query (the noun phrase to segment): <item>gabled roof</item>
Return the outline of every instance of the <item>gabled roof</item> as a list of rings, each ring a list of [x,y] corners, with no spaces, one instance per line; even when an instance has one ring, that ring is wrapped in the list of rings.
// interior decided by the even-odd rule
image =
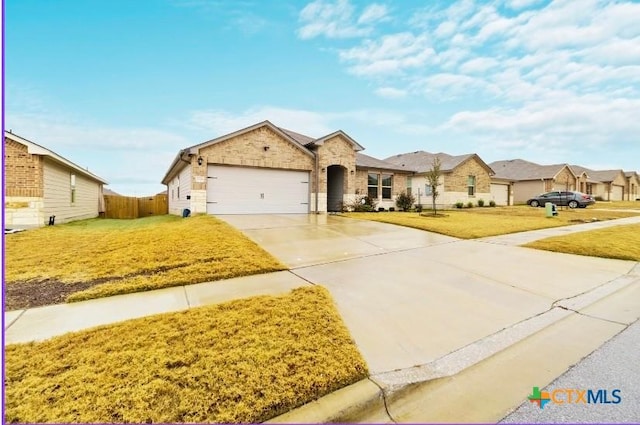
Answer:
[[[417,151],[415,152],[395,155],[385,159],[385,161],[393,163],[406,169],[418,173],[424,173],[431,170],[432,165],[435,158],[439,159],[441,163],[441,171],[445,173],[451,172],[456,168],[465,162],[475,157],[480,163],[491,174],[495,173],[489,165],[487,165],[476,153],[454,156],[444,153],[431,153],[424,151]]]
[[[591,170],[587,171],[589,178],[605,183],[612,182],[621,174],[624,176],[624,170],[618,169],[616,170]]]
[[[312,142],[312,144],[318,146],[322,145],[325,141],[337,136],[341,136],[351,143],[353,146],[355,151],[361,151],[365,149],[353,139],[341,130],[337,131],[317,139]]]
[[[406,167],[402,167],[384,160],[380,160],[375,158],[358,152],[356,155],[356,167],[363,168],[371,168],[387,170],[396,171],[403,171],[409,173],[413,172],[413,170],[406,169]]]
[[[625,177],[630,178],[634,176],[639,177],[640,177],[640,175],[635,171],[627,171],[629,172],[625,172]]]
[[[4,131],[4,137],[26,146],[28,154],[44,156],[75,171],[79,174],[84,176],[90,179],[104,184],[108,184],[107,181],[72,162],[67,159],[44,147],[10,132]]]
[[[495,171],[495,178],[507,179],[515,181],[537,180],[544,179],[554,179],[564,168],[568,168],[571,173],[575,176],[574,170],[567,164],[562,164],[542,165],[520,159],[514,159],[512,160],[505,160],[492,162],[488,165]]]

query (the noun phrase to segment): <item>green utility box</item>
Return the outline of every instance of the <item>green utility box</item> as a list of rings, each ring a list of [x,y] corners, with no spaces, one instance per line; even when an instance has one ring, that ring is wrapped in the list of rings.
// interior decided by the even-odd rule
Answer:
[[[550,202],[546,202],[545,205],[546,217],[553,217],[558,215],[558,211],[557,210],[556,205]]]

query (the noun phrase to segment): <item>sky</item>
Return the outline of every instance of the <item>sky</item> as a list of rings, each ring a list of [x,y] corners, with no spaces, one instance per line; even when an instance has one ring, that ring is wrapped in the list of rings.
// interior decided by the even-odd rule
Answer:
[[[263,121],[317,138],[341,129],[366,148],[364,153],[379,158],[420,150],[456,155],[476,152],[485,162],[519,158],[543,164],[571,163],[594,169],[640,170],[640,1],[563,0],[423,1],[295,0],[5,0],[4,125],[16,134],[48,148],[109,181],[110,189],[127,196],[148,196],[167,188],[160,183],[178,150]]]

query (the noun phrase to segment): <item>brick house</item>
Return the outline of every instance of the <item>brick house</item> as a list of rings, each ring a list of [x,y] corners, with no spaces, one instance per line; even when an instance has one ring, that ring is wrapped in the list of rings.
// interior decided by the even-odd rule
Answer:
[[[511,182],[513,202],[513,204],[524,204],[529,199],[539,194],[555,190],[565,190],[567,191],[576,190],[578,178],[573,169],[567,164],[562,164],[542,165],[520,159],[494,161],[488,165],[496,172],[491,179],[496,182],[503,181]]]
[[[431,188],[427,183],[425,176],[428,171],[432,169],[432,165],[435,158],[440,159],[442,175],[438,187],[439,195],[436,200],[438,205],[451,206],[458,202],[466,203],[470,201],[474,203],[481,199],[487,202],[494,200],[498,204],[508,204],[508,198],[495,200],[491,190],[491,178],[494,172],[477,154],[470,154],[454,156],[443,153],[431,153],[422,151],[395,155],[384,160],[412,173],[406,177],[407,186],[406,190],[412,193],[418,203],[427,204],[431,202]]]
[[[10,132],[4,131],[5,213],[5,227],[13,227],[30,228],[43,226],[49,223],[50,217],[55,216],[55,224],[96,217],[104,210],[103,187],[106,181],[53,152],[39,145]]]
[[[629,172],[625,172],[626,181],[625,192],[625,200],[629,200],[632,201],[636,200],[640,200],[640,194],[639,190],[640,184],[640,175],[634,171]]]
[[[583,167],[575,165],[571,165],[572,169],[586,176],[587,182],[584,186],[586,189],[584,192],[592,195],[604,201],[621,201],[625,199],[627,190],[626,187],[629,182],[623,170],[593,170]]]

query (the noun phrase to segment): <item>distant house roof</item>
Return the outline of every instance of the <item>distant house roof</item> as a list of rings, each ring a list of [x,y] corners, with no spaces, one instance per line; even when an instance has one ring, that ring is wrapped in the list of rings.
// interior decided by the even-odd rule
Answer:
[[[496,178],[505,179],[516,181],[520,181],[546,179],[554,179],[566,166],[575,176],[575,171],[566,164],[541,165],[528,161],[520,159],[515,159],[511,160],[505,160],[492,162],[488,165],[494,170]]]
[[[445,173],[449,173],[457,167],[472,158],[476,157],[483,167],[485,167],[490,174],[494,173],[491,167],[484,162],[476,153],[453,156],[445,153],[431,153],[424,151],[417,151],[409,153],[395,155],[387,158],[384,161],[393,163],[405,169],[419,173],[424,173],[431,170],[434,159],[437,158],[441,161],[441,171]]]
[[[106,195],[117,196],[121,196],[121,195],[110,189],[106,188],[103,189],[103,194]]]
[[[619,169],[615,170],[588,170],[587,175],[592,179],[601,182],[605,183],[614,181],[620,174],[624,175],[623,170]]]
[[[388,170],[395,171],[403,171],[409,173],[413,172],[413,170],[410,170],[405,167],[399,166],[393,163],[375,158],[358,152],[356,155],[356,166],[362,168],[372,168]]]
[[[4,137],[26,146],[28,154],[44,156],[77,172],[77,173],[97,182],[104,184],[108,184],[107,181],[72,162],[67,159],[48,149],[31,141],[17,135],[11,132],[4,131]]]

